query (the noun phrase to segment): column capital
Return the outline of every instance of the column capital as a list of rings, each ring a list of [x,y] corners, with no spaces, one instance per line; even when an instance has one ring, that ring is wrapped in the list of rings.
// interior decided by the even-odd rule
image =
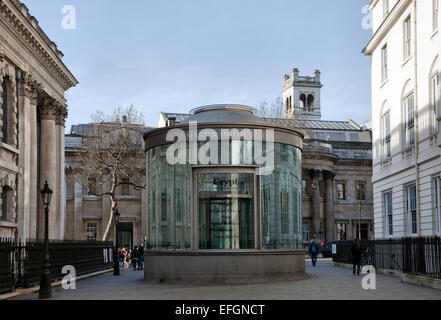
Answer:
[[[325,180],[334,180],[335,176],[335,173],[331,171],[324,171],[323,173]]]
[[[310,175],[313,180],[318,179],[320,175],[321,171],[316,169],[310,169],[309,172]]]
[[[23,72],[22,75],[22,79],[19,90],[19,94],[27,97],[31,100],[31,104],[32,104],[36,105],[38,96],[42,91],[42,84],[34,78],[31,74],[27,72]]]
[[[61,103],[57,110],[56,124],[61,126],[65,127],[65,121],[68,115],[68,110],[67,105],[63,105]]]
[[[59,112],[59,110],[61,107],[61,103],[56,100],[52,98],[44,98],[40,103],[39,107],[40,115],[40,119],[45,120],[56,120]]]

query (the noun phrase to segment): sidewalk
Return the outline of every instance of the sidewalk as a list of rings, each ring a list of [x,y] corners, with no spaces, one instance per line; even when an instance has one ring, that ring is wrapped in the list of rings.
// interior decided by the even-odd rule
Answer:
[[[377,289],[369,291],[363,290],[361,284],[362,276],[354,276],[350,270],[332,266],[331,260],[320,260],[315,268],[312,267],[310,261],[306,261],[308,279],[299,281],[243,285],[195,286],[179,286],[146,284],[143,280],[143,271],[134,271],[130,269],[121,270],[121,276],[114,277],[111,273],[77,282],[77,289],[68,291],[58,288],[53,288],[53,299],[66,300],[241,300],[331,300],[335,299],[368,300],[441,300],[441,291],[403,283],[398,278],[377,274]],[[18,297],[17,299],[38,299],[38,294],[33,294]]]

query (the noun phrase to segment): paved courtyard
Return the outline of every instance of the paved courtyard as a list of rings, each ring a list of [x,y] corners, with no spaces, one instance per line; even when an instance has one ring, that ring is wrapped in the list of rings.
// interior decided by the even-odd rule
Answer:
[[[357,277],[352,275],[351,270],[332,266],[329,260],[318,261],[317,267],[313,268],[310,261],[306,261],[308,278],[304,280],[297,281],[244,285],[194,286],[151,285],[143,283],[143,272],[125,269],[121,271],[121,276],[117,277],[110,273],[97,277],[79,281],[76,290],[64,290],[60,287],[53,289],[53,299],[66,300],[153,300],[308,300],[345,299],[368,300],[377,299],[381,300],[390,299],[421,300],[441,300],[441,291],[408,284],[401,283],[399,278],[377,274],[376,290],[364,291],[361,286],[362,276]],[[38,294],[20,296],[19,299],[38,299]]]

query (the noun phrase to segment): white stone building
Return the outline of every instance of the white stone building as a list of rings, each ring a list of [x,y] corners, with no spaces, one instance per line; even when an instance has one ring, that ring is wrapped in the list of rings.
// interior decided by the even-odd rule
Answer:
[[[395,238],[410,236],[424,236],[439,235],[441,228],[441,148],[440,125],[441,115],[440,100],[441,44],[439,6],[440,0],[374,0],[369,4],[373,14],[373,36],[362,52],[372,58],[372,117],[373,139],[373,170],[375,238]]]

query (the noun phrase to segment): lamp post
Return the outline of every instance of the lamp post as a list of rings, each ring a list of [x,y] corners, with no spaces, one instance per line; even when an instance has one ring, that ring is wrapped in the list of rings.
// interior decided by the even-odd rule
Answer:
[[[118,225],[120,217],[120,214],[117,207],[114,212],[115,232],[115,241],[114,260],[114,276],[120,275],[119,255],[118,250]]]
[[[39,294],[39,299],[47,299],[51,298],[51,284],[49,256],[49,249],[48,230],[49,232],[48,221],[49,207],[51,199],[53,192],[49,187],[48,183],[46,180],[44,187],[41,191],[42,200],[45,207],[45,235],[44,239],[45,251],[44,266],[44,270],[41,276]]]

